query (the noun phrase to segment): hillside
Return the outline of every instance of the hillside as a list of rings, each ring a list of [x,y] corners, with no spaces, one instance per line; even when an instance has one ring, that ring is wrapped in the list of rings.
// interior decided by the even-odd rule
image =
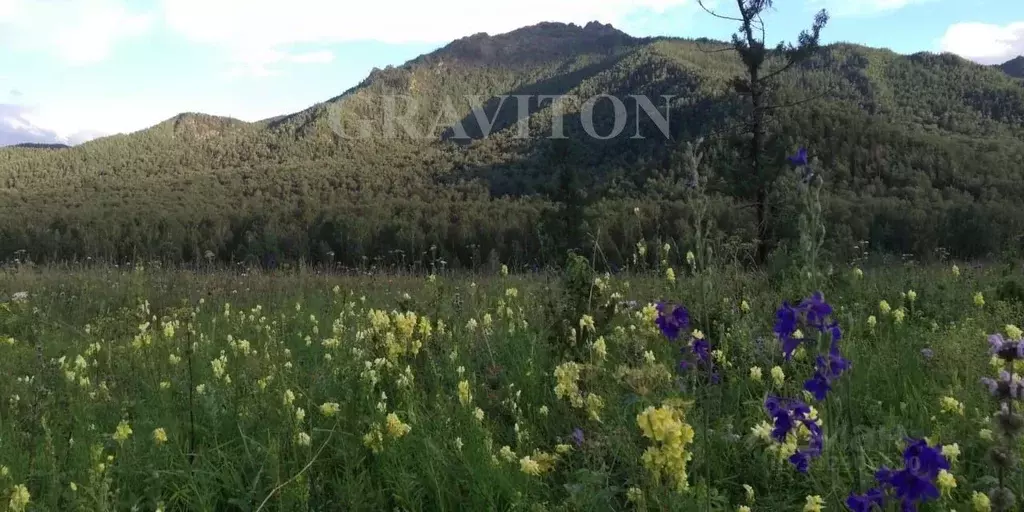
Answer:
[[[546,23],[495,36],[478,33],[400,66],[374,70],[359,86],[306,110],[256,123],[185,113],[141,132],[96,140],[67,150],[0,149],[0,258],[24,248],[39,258],[163,258],[174,261],[202,259],[208,250],[221,260],[307,258],[354,264],[384,256],[415,258],[433,245],[453,264],[480,262],[492,250],[507,260],[540,262],[559,257],[553,247],[552,202],[559,195],[555,168],[575,168],[586,196],[588,224],[612,260],[624,261],[636,239],[673,238],[684,244],[680,142],[707,136],[707,162],[720,227],[741,244],[752,236],[750,212],[742,207],[750,192],[729,132],[741,110],[726,84],[742,67],[732,52],[713,52],[723,43],[665,38],[639,40],[601,23],[580,26]],[[1013,204],[1024,192],[1024,86],[1011,76],[1014,67],[985,67],[949,54],[903,54],[838,43],[787,76],[775,102],[797,105],[778,111],[773,150],[780,166],[785,152],[803,143],[819,158],[828,183],[832,247],[838,251],[859,239],[889,251],[930,254],[939,248],[967,257],[1015,247],[1024,217]],[[633,110],[621,136],[602,141],[585,136],[579,119],[582,101],[597,94],[673,96],[670,111],[671,138],[666,141],[646,116],[637,121]],[[549,102],[529,104],[529,138],[517,137],[516,101],[498,102],[503,95],[567,95],[562,114],[569,152],[547,139],[555,113]],[[408,123],[417,137],[385,122],[381,112],[392,95],[407,95],[419,107]],[[776,234],[781,241],[794,236],[785,185],[780,183]],[[612,131],[611,105],[605,100],[594,109],[598,134]],[[469,98],[476,97],[495,128],[484,138]],[[369,128],[369,138],[342,138],[338,125]],[[635,204],[646,205],[640,225],[631,212]],[[457,137],[459,120],[470,140]]]

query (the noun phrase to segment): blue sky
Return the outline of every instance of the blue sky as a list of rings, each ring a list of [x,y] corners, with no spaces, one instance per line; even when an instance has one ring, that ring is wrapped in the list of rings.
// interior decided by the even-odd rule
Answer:
[[[140,130],[185,111],[225,115],[251,121],[299,110],[336,95],[362,80],[373,67],[399,64],[457,38],[478,32],[499,33],[542,21],[610,23],[631,34],[727,38],[736,26],[703,13],[694,0],[519,0],[515,2],[468,0],[382,0],[356,3],[341,0],[0,0],[0,145],[24,141],[81,141],[103,134]],[[823,7],[833,16],[824,33],[826,42],[848,41],[910,53],[918,51],[950,51],[983,63],[1002,62],[1024,52],[1024,3],[1019,0],[776,0],[776,10],[767,19],[769,43],[793,39]],[[723,13],[728,14],[733,0],[716,0]]]

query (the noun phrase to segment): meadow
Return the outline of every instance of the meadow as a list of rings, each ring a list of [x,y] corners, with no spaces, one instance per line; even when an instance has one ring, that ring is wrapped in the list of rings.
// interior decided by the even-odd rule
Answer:
[[[982,383],[1017,364],[1013,339],[1021,338],[1022,275],[1015,266],[900,263],[837,267],[816,276],[777,276],[726,265],[709,268],[679,256],[676,267],[611,274],[593,271],[586,259],[573,259],[565,271],[468,273],[335,275],[306,270],[268,273],[194,272],[153,268],[48,268],[9,266],[0,281],[0,413],[0,510],[76,511],[449,510],[743,510],[763,511],[870,510],[872,500],[891,510],[999,510],[1024,489],[1015,461],[1020,425],[1011,401],[1020,395],[1018,376]],[[1009,341],[992,349],[988,337],[999,332]]]

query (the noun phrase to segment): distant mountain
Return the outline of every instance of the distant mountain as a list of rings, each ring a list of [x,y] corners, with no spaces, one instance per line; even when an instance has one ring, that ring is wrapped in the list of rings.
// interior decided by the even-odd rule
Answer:
[[[71,148],[71,146],[64,144],[57,143],[51,144],[29,143],[14,144],[13,147],[19,148],[38,149],[67,149]]]
[[[1024,54],[1004,63],[999,66],[1005,73],[1017,78],[1024,78]]]
[[[308,109],[253,123],[195,113],[183,114],[136,133],[97,139],[64,151],[0,150],[0,259],[9,247],[42,246],[48,255],[146,255],[190,259],[211,250],[225,260],[263,251],[306,255],[333,253],[336,261],[357,262],[396,250],[418,254],[433,244],[458,252],[463,245],[520,251],[520,258],[535,258],[551,244],[542,239],[544,212],[582,188],[596,232],[629,245],[638,228],[635,217],[616,217],[636,204],[678,205],[690,176],[681,143],[706,137],[704,167],[722,228],[741,241],[751,237],[750,180],[731,136],[743,111],[728,82],[744,68],[724,42],[667,38],[635,38],[608,25],[544,23],[501,35],[471,35],[399,66],[376,69],[359,85]],[[836,250],[848,250],[850,240],[870,240],[873,247],[900,252],[978,254],[1002,249],[1024,224],[1015,202],[1024,191],[1024,92],[1011,61],[997,70],[950,54],[902,54],[850,44],[833,44],[785,76],[772,101],[790,107],[776,109],[769,142],[772,168],[784,167],[783,155],[800,144],[812,149],[827,183],[830,230]],[[586,100],[602,93],[627,100],[627,115],[620,135],[604,140],[587,135],[582,119]],[[663,216],[643,220],[645,237],[689,236],[675,206],[651,207]],[[650,116],[628,102],[629,95],[645,96],[664,113],[666,95],[671,95],[668,139]],[[794,236],[794,205],[780,184],[775,230],[780,240]],[[611,102],[604,99],[593,108],[594,127],[601,136],[613,131],[616,120]],[[556,143],[549,136],[559,120],[569,141]],[[559,113],[542,95],[564,95]],[[531,97],[522,113],[508,94]],[[384,117],[390,107],[401,119]]]

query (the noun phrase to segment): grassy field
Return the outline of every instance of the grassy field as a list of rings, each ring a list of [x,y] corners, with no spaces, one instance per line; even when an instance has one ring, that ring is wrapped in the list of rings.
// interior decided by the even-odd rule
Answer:
[[[603,276],[581,266],[565,274],[323,276],[307,272],[267,274],[195,273],[150,269],[8,269],[0,279],[0,358],[0,510],[91,511],[122,510],[682,510],[818,511],[846,509],[847,497],[878,485],[876,469],[914,467],[927,499],[921,510],[986,510],[983,497],[1000,483],[1019,495],[1024,489],[1021,472],[989,462],[992,447],[1021,445],[1002,438],[997,402],[979,381],[1011,363],[993,362],[986,337],[994,332],[1020,336],[1020,275],[1014,268],[893,265],[877,268],[842,268],[817,280],[780,279],[728,269]],[[797,315],[799,333],[781,331],[800,346],[787,362],[775,326],[784,300],[795,306],[818,289],[833,309],[827,322]],[[804,391],[820,353],[828,354],[833,320],[843,332],[835,347],[851,367],[840,375],[826,375],[830,389],[821,401]],[[943,446],[939,461],[903,456],[910,437]],[[777,414],[769,397],[805,400],[814,412]],[[798,424],[781,443],[770,434],[786,420]],[[792,454],[810,453],[805,473],[787,458]],[[887,510],[899,509],[896,487],[889,487]],[[674,305],[686,306],[688,319],[672,314]],[[942,495],[926,496],[933,482]]]

